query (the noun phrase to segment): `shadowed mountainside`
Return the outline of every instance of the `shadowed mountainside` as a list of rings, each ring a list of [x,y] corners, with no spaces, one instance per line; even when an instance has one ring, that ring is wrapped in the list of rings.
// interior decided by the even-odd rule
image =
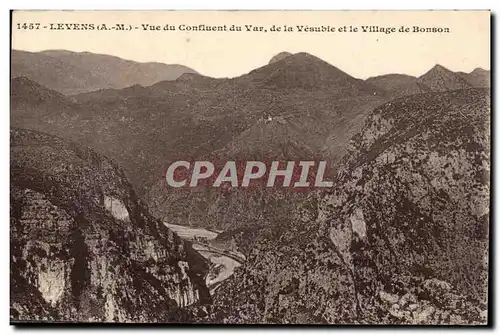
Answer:
[[[75,95],[65,96],[26,76],[12,79],[11,124],[56,135],[94,149],[89,150],[36,131],[13,129],[11,144],[11,249],[11,318],[26,320],[43,315],[45,319],[258,323],[343,323],[478,324],[486,320],[489,193],[489,91],[470,88],[489,85],[489,71],[477,69],[468,74],[456,73],[438,65],[420,77],[392,74],[360,80],[308,53],[280,53],[262,67],[235,78],[212,78],[189,72],[168,80],[141,83],[137,77],[126,87],[102,86],[90,92],[71,77]],[[164,186],[164,170],[175,160],[243,161],[300,160],[327,160],[330,175],[336,176],[334,187],[326,192],[291,192],[280,189],[211,188],[173,189]],[[243,253],[247,261],[218,286],[211,306],[204,279],[208,266],[198,253],[150,215],[140,198],[145,199],[153,215],[167,223],[218,230],[213,243],[231,246],[231,251]],[[46,53],[48,65],[74,55],[56,51]],[[72,75],[81,60],[58,64]],[[44,69],[34,66],[29,71],[45,76]],[[58,81],[56,69],[51,80]],[[105,266],[119,270],[102,271]]]
[[[348,154],[344,157],[335,185],[329,193],[321,197],[311,196],[299,206],[294,219],[261,230],[245,264],[236,270],[235,275],[216,293],[212,319],[232,323],[295,323],[476,324],[485,322],[487,305],[489,188],[489,93],[485,90],[470,89],[443,93],[420,94],[387,103],[370,114],[361,132],[353,138]]]
[[[491,75],[490,71],[479,68],[475,68],[472,72],[468,73],[459,72],[458,74],[463,78],[472,86],[477,88],[484,87],[490,87],[490,79]]]
[[[308,53],[302,52],[281,59],[277,61],[271,62],[267,65],[254,70],[249,73],[238,78],[239,82],[255,83],[277,89],[321,89],[336,94],[342,94],[346,96],[352,96],[358,94],[381,94],[382,92],[375,87],[359,79],[355,78],[326,62]]]
[[[150,216],[141,200],[137,196],[121,170],[111,161],[91,150],[49,135],[29,130],[13,128],[11,132],[10,242],[11,258],[11,320],[16,321],[49,321],[162,322],[175,321],[178,308],[193,304],[211,302],[204,278],[209,268],[202,256],[159,221]]]
[[[232,159],[252,157],[266,159],[280,158],[287,159],[307,158],[312,152],[320,158],[325,151],[332,157],[332,166],[340,157],[349,135],[358,131],[364,117],[372,108],[385,100],[379,89],[350,76],[331,65],[311,55],[301,52],[237,78],[229,79],[215,79],[188,73],[173,81],[164,81],[148,87],[137,85],[122,89],[101,90],[52,102],[24,98],[26,89],[35,98],[38,94],[28,87],[36,85],[14,78],[12,99],[12,125],[36,129],[84,143],[116,160],[124,170],[141,195],[146,197],[154,214],[163,218],[168,212],[184,211],[180,208],[168,206],[172,192],[163,185],[163,174],[167,166],[176,159],[192,160],[202,157],[209,159],[221,158]],[[289,77],[296,77],[297,81],[290,81]],[[335,134],[348,134],[339,137]]]
[[[438,64],[431,69],[426,73],[418,78],[418,83],[424,85],[431,91],[437,92],[442,91],[449,91],[454,90],[471,88],[472,87],[467,81],[463,79],[456,73]]]
[[[359,131],[365,116],[375,107],[397,95],[470,87],[460,76],[440,66],[435,67],[419,78],[401,75],[389,75],[362,81],[307,53],[288,55],[239,77],[230,79],[218,79],[187,73],[172,81],[163,81],[147,87],[136,85],[121,89],[105,89],[66,98],[25,79],[13,79],[11,124],[59,135],[88,145],[116,160],[124,169],[130,181],[147,201],[154,215],[176,224],[198,225],[223,228],[266,224],[270,222],[263,213],[262,204],[269,203],[266,192],[235,203],[243,203],[242,207],[225,213],[221,222],[219,203],[224,204],[220,192],[192,190],[179,192],[166,188],[163,179],[164,170],[175,160],[238,160],[259,159],[269,161],[274,159],[291,160],[314,158],[327,160],[329,168],[333,174],[350,138]],[[248,211],[247,203],[254,203],[253,210],[260,219],[230,220],[231,215]],[[277,199],[287,199],[278,191]]]

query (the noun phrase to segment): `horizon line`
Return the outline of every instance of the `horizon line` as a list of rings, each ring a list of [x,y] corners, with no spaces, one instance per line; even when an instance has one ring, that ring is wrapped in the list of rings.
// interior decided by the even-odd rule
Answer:
[[[269,62],[261,66],[252,69],[233,77],[217,77],[206,75],[189,65],[177,63],[167,63],[156,61],[139,61],[126,58],[117,55],[87,51],[77,51],[66,49],[46,49],[38,51],[33,51],[11,48],[11,51],[17,51],[35,54],[53,51],[65,52],[77,54],[88,54],[99,55],[117,58],[123,60],[141,64],[158,64],[176,66],[183,66],[188,68],[203,76],[214,79],[231,79],[240,77],[249,73],[252,71],[263,67],[269,65]],[[269,61],[275,56],[282,53],[290,53],[291,55],[286,58],[299,54],[307,54],[319,59],[328,64],[342,71],[355,79],[359,79],[365,81],[372,78],[380,77],[390,75],[403,75],[418,78],[424,75],[436,67],[440,66],[454,73],[461,72],[469,74],[477,70],[490,71],[492,69],[486,69],[480,66],[476,66],[469,72],[459,70],[457,71],[452,70],[440,63],[437,63],[419,76],[398,72],[390,72],[367,77],[363,79],[351,75],[335,65],[311,53],[304,51],[294,53],[284,50],[275,54]],[[12,64],[12,54],[10,63]]]

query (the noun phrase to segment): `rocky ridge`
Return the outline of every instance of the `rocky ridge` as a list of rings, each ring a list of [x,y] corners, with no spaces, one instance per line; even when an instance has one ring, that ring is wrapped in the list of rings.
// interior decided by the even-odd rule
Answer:
[[[213,318],[235,323],[331,323],[480,324],[486,321],[487,305],[489,195],[489,98],[487,90],[459,90],[454,92],[422,94],[395,100],[375,110],[368,118],[360,134],[353,138],[347,155],[343,159],[336,183],[330,194],[304,202],[293,220],[279,224],[261,233],[245,264],[236,270],[235,275],[216,295]]]
[[[11,319],[15,321],[43,321],[166,322],[175,321],[177,309],[191,305],[211,302],[204,280],[209,267],[201,256],[160,221],[151,217],[120,169],[113,162],[91,150],[36,131],[12,128],[11,136]]]

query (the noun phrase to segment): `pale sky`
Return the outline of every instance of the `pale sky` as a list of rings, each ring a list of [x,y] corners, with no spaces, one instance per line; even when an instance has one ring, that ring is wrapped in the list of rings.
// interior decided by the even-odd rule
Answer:
[[[469,72],[478,67],[490,70],[490,11],[480,11],[298,11],[183,11],[150,11],[146,12],[118,11],[57,11],[21,12],[17,11],[13,13],[12,28],[12,47],[19,50],[34,51],[61,49],[80,52],[85,51],[112,55],[136,61],[186,65],[205,75],[213,77],[235,77],[267,64],[272,57],[282,51],[311,53],[355,77],[364,79],[371,76],[392,73],[403,73],[420,76],[436,64],[440,64],[454,71]],[[49,30],[50,23],[87,23],[113,25],[120,23],[140,27],[131,31],[69,30]],[[399,27],[403,25],[411,29],[415,26],[424,27],[447,27],[452,32],[439,34],[425,33],[362,33],[361,26]],[[196,26],[200,24],[210,25],[243,26],[243,32],[191,32],[179,31],[179,25]],[[294,27],[295,32],[246,32],[244,25],[262,26],[268,30],[273,24],[280,28],[285,25]],[[335,32],[298,32],[298,25],[335,27]],[[177,31],[142,31],[141,24],[158,25],[173,25]],[[23,23],[40,23],[40,30],[22,30]],[[357,27],[360,32],[338,32],[339,27]]]

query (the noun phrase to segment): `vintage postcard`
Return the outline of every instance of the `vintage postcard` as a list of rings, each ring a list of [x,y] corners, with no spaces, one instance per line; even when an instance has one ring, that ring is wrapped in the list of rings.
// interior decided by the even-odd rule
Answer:
[[[10,203],[10,323],[43,322],[261,324],[401,325],[487,325],[490,224],[490,11],[13,11],[11,20]]]

